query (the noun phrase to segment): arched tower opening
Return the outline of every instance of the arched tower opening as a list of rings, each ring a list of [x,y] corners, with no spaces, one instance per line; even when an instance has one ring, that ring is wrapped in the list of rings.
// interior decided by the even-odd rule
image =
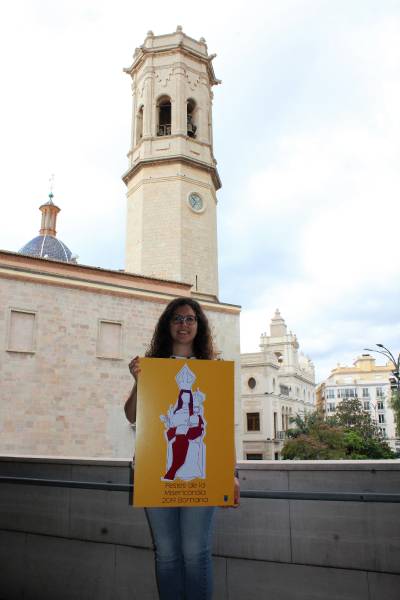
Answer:
[[[157,111],[158,117],[157,134],[158,136],[162,136],[171,135],[171,100],[169,96],[163,96],[158,99],[157,105]]]
[[[197,122],[198,121],[197,116],[198,109],[195,100],[190,97],[187,101],[187,134],[189,137],[196,138],[196,132],[198,127]]]
[[[136,144],[138,144],[142,138],[143,136],[143,119],[144,107],[145,106],[141,105],[136,115]]]

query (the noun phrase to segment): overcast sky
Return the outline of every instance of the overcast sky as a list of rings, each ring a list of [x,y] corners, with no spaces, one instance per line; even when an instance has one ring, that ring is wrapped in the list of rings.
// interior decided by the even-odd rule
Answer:
[[[206,37],[209,53],[217,53],[213,68],[223,84],[214,89],[214,148],[223,187],[218,194],[220,301],[242,305],[241,337],[242,351],[257,351],[260,333],[266,330],[277,306],[299,340],[301,349],[315,362],[318,380],[325,378],[338,362],[350,365],[365,347],[380,342],[400,351],[400,262],[398,234],[400,220],[400,0],[273,0],[220,3],[204,0],[200,3],[120,0],[17,0],[0,3],[0,51],[1,55],[0,144],[2,211],[0,248],[17,252],[40,228],[39,205],[47,200],[49,176],[55,173],[54,200],[62,209],[58,219],[58,235],[85,264],[115,269],[124,268],[125,220],[125,187],[120,178],[126,169],[130,135],[131,101],[130,78],[121,70],[131,64],[135,47],[142,44],[149,28],[157,35],[174,31],[179,23],[192,38]]]

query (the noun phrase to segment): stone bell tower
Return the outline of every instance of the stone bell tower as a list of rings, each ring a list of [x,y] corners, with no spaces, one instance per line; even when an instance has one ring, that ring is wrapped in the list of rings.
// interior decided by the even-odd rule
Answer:
[[[127,217],[126,270],[149,276],[191,283],[196,296],[218,299],[216,192],[221,186],[213,153],[212,130],[212,86],[221,82],[215,77],[212,62],[215,55],[208,55],[204,37],[198,41],[186,36],[179,25],[175,33],[157,36],[150,31],[141,47],[135,50],[132,66],[124,70],[132,77],[133,102],[131,147],[128,154],[129,168],[123,177],[127,187]]]

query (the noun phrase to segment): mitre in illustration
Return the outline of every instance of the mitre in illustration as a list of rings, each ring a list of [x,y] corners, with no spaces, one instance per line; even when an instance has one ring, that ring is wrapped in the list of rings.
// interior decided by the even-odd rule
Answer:
[[[193,384],[196,379],[195,375],[186,364],[182,368],[177,374],[175,378],[178,386],[180,390],[184,389],[185,390],[191,390]]]

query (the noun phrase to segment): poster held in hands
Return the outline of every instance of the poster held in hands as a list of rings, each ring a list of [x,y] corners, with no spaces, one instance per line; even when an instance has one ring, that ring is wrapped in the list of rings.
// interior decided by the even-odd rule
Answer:
[[[207,506],[234,506],[234,500],[234,362],[227,361],[144,358],[139,361],[141,370],[138,385],[135,462],[134,506],[142,507]]]

